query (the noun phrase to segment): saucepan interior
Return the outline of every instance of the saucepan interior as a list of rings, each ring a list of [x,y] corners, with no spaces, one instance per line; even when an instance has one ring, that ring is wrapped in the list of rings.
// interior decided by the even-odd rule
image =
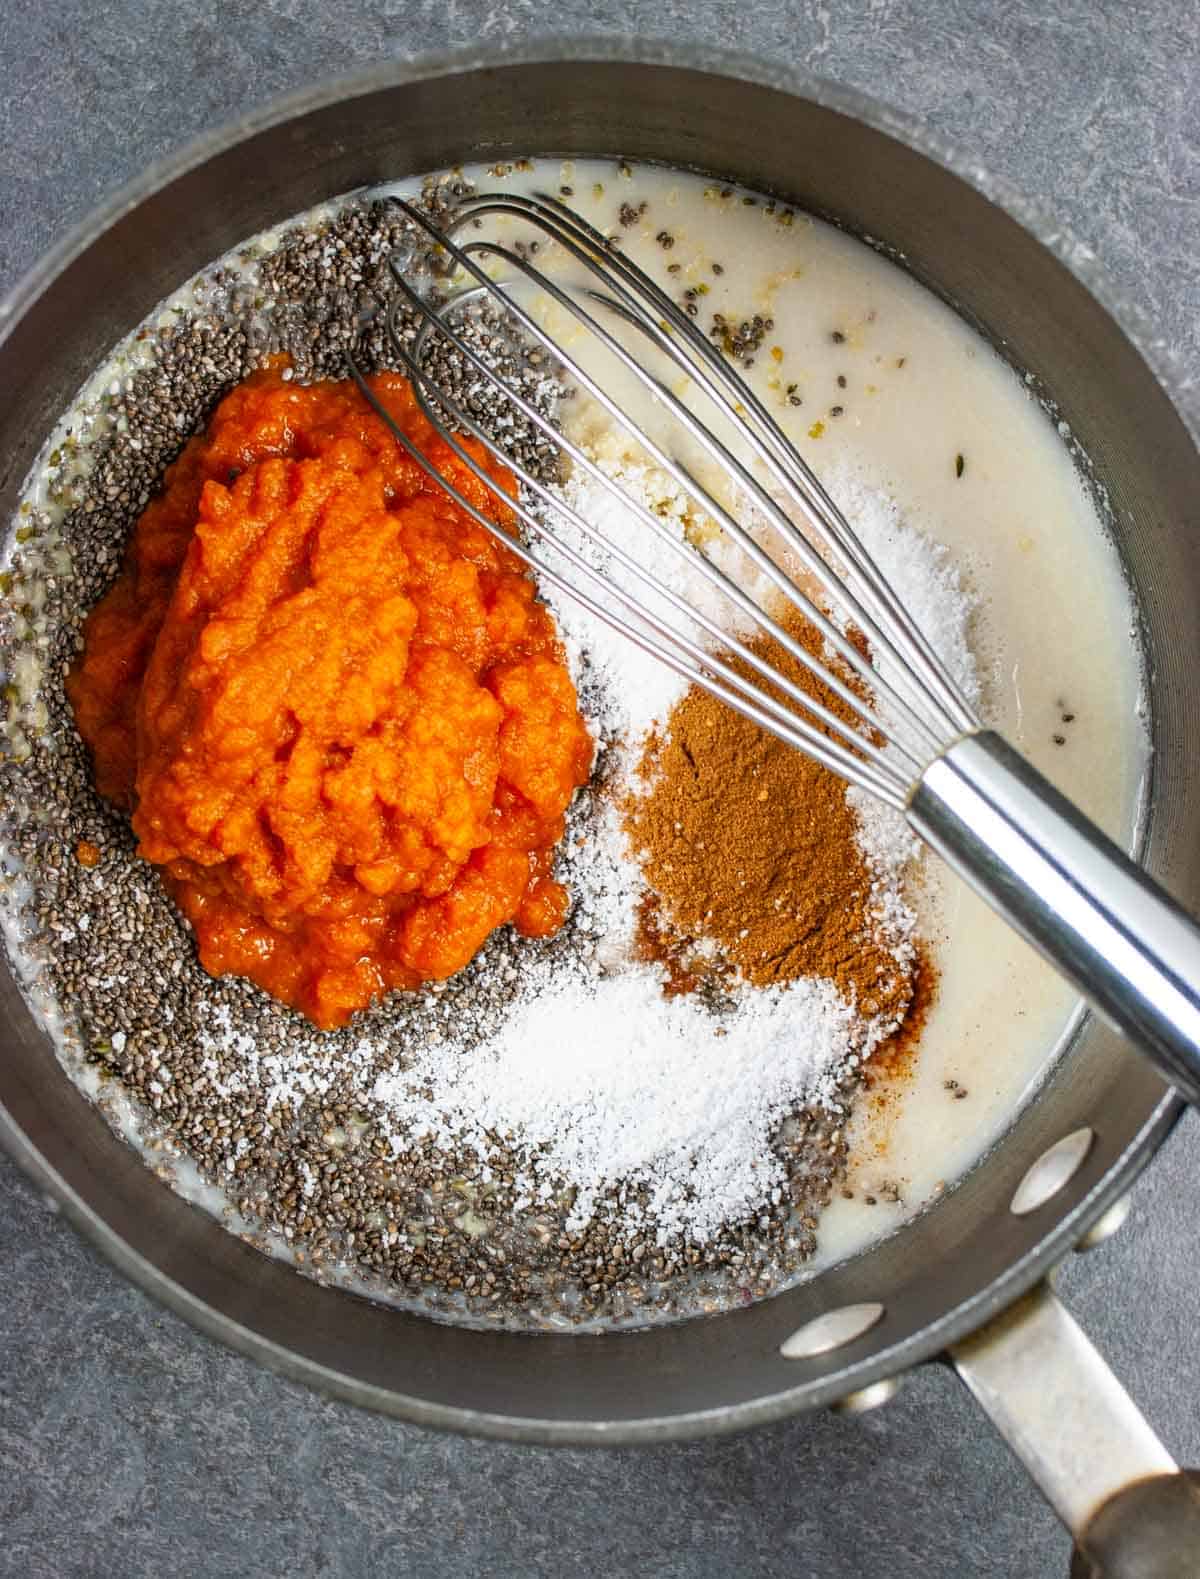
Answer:
[[[1130,336],[1064,264],[1054,249],[922,148],[921,136],[867,103],[786,71],[662,49],[631,63],[606,44],[542,48],[536,60],[457,58],[378,72],[297,98],[212,138],[149,174],[52,254],[16,294],[0,356],[0,518],[11,519],[23,479],[50,425],[106,351],[180,281],[244,237],[332,195],[382,178],[515,154],[617,155],[689,166],[766,190],[873,239],[984,331],[1055,400],[1092,462],[1143,614],[1151,684],[1155,759],[1143,850],[1148,867],[1191,908],[1200,908],[1200,851],[1187,812],[1200,786],[1200,742],[1189,723],[1200,660],[1200,459],[1185,423]],[[538,1440],[646,1440],[745,1426],[830,1400],[926,1356],[1004,1305],[1062,1253],[1148,1157],[1177,1110],[1157,1077],[1100,1025],[1086,1021],[1056,1071],[987,1160],[937,1206],[872,1251],[755,1308],[674,1326],[609,1336],[519,1336],[442,1327],[317,1285],[248,1248],[160,1184],[68,1082],[10,978],[0,979],[2,1137],[89,1236],[130,1276],[215,1336],[329,1392],[424,1423]],[[1015,1184],[1045,1147],[1084,1125],[1096,1135],[1085,1165],[1049,1205],[1021,1219],[1008,1210]],[[863,1300],[880,1300],[886,1313],[872,1332],[829,1356],[786,1361],[779,1344],[817,1311]]]

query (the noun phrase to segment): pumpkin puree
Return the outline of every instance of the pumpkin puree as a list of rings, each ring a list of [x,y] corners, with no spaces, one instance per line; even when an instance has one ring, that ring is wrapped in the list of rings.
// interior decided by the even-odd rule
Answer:
[[[190,440],[136,526],[119,579],[87,620],[84,650],[66,685],[102,794],[131,809],[142,857],[161,866],[168,888],[193,926],[206,970],[243,975],[329,1029],[383,992],[450,976],[471,959],[493,929],[511,920],[524,935],[548,936],[562,924],[568,896],[549,874],[569,798],[590,772],[592,749],[550,617],[518,559],[472,519],[406,454],[351,381],[292,385],[277,363],[251,376],[220,403],[205,433]],[[407,380],[384,372],[370,385],[402,430],[488,518],[509,529],[513,517],[422,418]],[[509,495],[514,478],[467,439],[462,441]]]

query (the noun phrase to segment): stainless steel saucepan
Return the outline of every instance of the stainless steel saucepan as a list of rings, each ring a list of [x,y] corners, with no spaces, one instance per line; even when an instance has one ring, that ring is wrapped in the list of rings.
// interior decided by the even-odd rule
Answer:
[[[1174,1465],[1046,1283],[1055,1263],[1106,1219],[1172,1125],[1180,1106],[1145,1062],[1087,1017],[1043,1088],[985,1160],[934,1207],[870,1251],[751,1309],[632,1334],[525,1336],[439,1326],[315,1284],[249,1248],[158,1182],[70,1083],[8,974],[0,972],[0,1140],[100,1248],[136,1281],[215,1337],[329,1393],[423,1424],[525,1441],[635,1443],[740,1429],[835,1401],[871,1402],[908,1366],[948,1356],[1084,1547],[1079,1569],[1125,1578],[1200,1572],[1200,1495]],[[1189,910],[1200,911],[1200,849],[1192,809],[1200,797],[1200,739],[1194,726],[1200,659],[1200,408],[1056,226],[966,173],[920,129],[861,97],[778,66],[645,46],[635,62],[614,43],[544,45],[535,57],[461,55],[379,70],[290,98],[198,143],[136,181],[49,255],[13,294],[0,319],[0,521],[12,520],[22,483],[49,428],[108,349],[180,282],[247,235],[356,186],[464,162],[532,154],[619,155],[695,168],[766,190],[871,239],[952,305],[1057,402],[1111,500],[1114,530],[1140,602],[1151,677],[1154,772],[1140,858]]]

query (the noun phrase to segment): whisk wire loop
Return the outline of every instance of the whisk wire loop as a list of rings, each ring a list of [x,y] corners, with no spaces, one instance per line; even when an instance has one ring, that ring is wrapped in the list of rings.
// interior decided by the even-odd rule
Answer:
[[[850,617],[877,650],[889,650],[902,675],[908,666],[918,669],[928,691],[917,698],[921,706],[934,702],[947,712],[947,728],[967,730],[979,727],[977,718],[939,662],[930,645],[802,455],[795,450],[757,396],[670,296],[574,210],[548,194],[482,193],[463,199],[462,211],[446,229],[450,237],[477,216],[490,213],[521,215],[564,246],[611,290],[617,289],[639,325],[694,378],[696,369],[682,354],[684,346],[711,377],[697,380],[698,388],[716,403],[713,381],[728,391],[729,399],[719,401],[725,416],[737,426],[822,539],[833,542],[850,576],[877,606],[874,614],[858,601],[849,602],[845,580],[831,579],[823,557],[805,567],[820,575],[825,593],[848,607]],[[769,496],[763,499],[774,526],[797,552],[811,553],[811,546]],[[661,319],[671,326],[675,334],[669,343],[659,335]],[[876,622],[880,612],[896,624],[895,634]]]
[[[865,736],[861,728],[841,718],[750,647],[731,637],[727,629],[695,606],[617,542],[609,541],[598,528],[538,479],[492,439],[488,431],[447,391],[440,391],[439,400],[461,429],[469,433],[512,471],[524,489],[572,524],[576,531],[618,562],[689,621],[698,625],[772,685],[819,719],[825,729],[841,737],[855,752],[882,764],[884,753]],[[822,676],[868,728],[873,720],[868,702],[824,670],[793,638],[718,567],[667,528],[644,504],[624,497],[590,459],[563,440],[580,465],[611,487],[643,524],[759,621],[764,631]],[[612,582],[604,570],[585,559],[569,540],[547,534],[545,521],[518,501],[507,501],[534,533],[549,540],[577,569],[600,588],[609,591],[633,613],[644,613],[644,607],[625,587]],[[700,646],[684,633],[664,624],[663,632],[695,661],[730,683],[758,698],[762,691],[722,660],[717,652]],[[473,455],[459,444],[452,430],[445,436],[459,458],[485,486],[494,489],[494,481]],[[768,697],[765,704],[781,723],[790,723],[796,715]],[[415,384],[422,374],[415,354],[401,351]],[[448,339],[472,355],[471,349],[450,332]],[[551,567],[534,555],[537,567],[546,575]]]
[[[616,295],[586,293],[636,326],[691,379],[752,442],[764,463],[777,472],[777,463],[744,425],[742,411],[697,376],[697,365],[686,355],[680,339],[706,359],[717,354],[665,294],[575,214],[554,201],[483,194],[464,203],[464,214],[444,234],[410,205],[405,209],[432,234],[443,234],[451,256],[511,312],[525,331],[549,349],[578,382],[741,548],[784,597],[797,604],[846,665],[888,705],[890,726],[916,737],[918,755],[926,761],[943,742],[921,714],[930,701],[899,656],[891,651],[887,635],[745,466],[688,407],[584,309],[576,296],[562,289],[525,258],[491,239],[455,247],[452,233],[479,214],[516,212],[532,221]],[[635,426],[603,387],[498,284],[473,262],[472,253],[499,257],[577,319],[673,416],[723,472],[741,488],[830,599],[881,653],[892,657],[886,680],[712,494],[642,429]],[[911,694],[905,699],[891,682],[895,675]],[[533,422],[550,432],[545,417],[534,411]],[[648,312],[641,297],[649,295],[654,311]],[[722,366],[722,380],[734,377]]]
[[[670,391],[665,390],[611,333],[588,313],[577,300],[516,253],[490,240],[459,249],[450,244],[451,256],[480,281],[480,288],[501,300],[526,333],[550,350],[576,380],[646,451],[741,550],[786,599],[798,606],[850,671],[890,707],[893,733],[906,730],[917,738],[916,755],[904,748],[901,735],[896,744],[912,769],[939,749],[938,737],[859,650],[694,476],[646,433],[632,425],[601,383],[579,365],[543,327],[474,263],[472,254],[482,253],[500,258],[570,313],[652,393],[668,405],[677,419],[723,468],[753,493],[759,486],[739,462]],[[876,723],[876,713],[825,664],[816,661],[705,555],[692,561],[759,626],[774,635],[791,655],[825,684],[869,725]],[[501,385],[506,395],[528,419],[627,508],[633,504],[620,487],[553,426],[547,417],[509,385]],[[451,330],[443,311],[434,311],[397,269],[393,271],[401,292],[426,321],[455,346],[483,375],[499,383],[494,368]],[[405,365],[417,367],[416,388],[420,398],[430,382],[420,364],[420,338]],[[802,540],[806,569],[828,581],[828,568]],[[768,495],[761,494],[761,504],[769,514],[779,513]],[[661,531],[661,524],[644,511],[643,517]],[[494,442],[486,432],[478,434],[494,451]],[[802,694],[793,694],[799,705],[808,705]],[[571,251],[582,261],[588,261],[572,244]],[[686,552],[686,544],[672,544]]]
[[[457,425],[469,432],[516,474],[520,482],[548,508],[569,519],[576,529],[621,564],[684,617],[699,626],[851,747],[855,752],[884,766],[884,756],[855,725],[848,723],[787,677],[647,569],[641,561],[606,536],[533,477],[446,390],[437,390],[438,403],[452,414]],[[812,655],[715,564],[671,531],[645,506],[623,494],[619,487],[579,448],[546,424],[545,428],[577,465],[605,486],[675,553],[690,563],[798,661],[824,683],[870,731],[875,719],[869,699],[849,686]],[[544,519],[526,513],[517,502],[518,513],[531,530],[550,541],[593,583],[617,597],[632,613],[645,615],[644,607],[623,588],[577,554],[569,542],[548,532]],[[403,298],[428,320],[433,318],[448,342],[481,373],[490,375],[491,365],[399,275],[398,284]],[[664,623],[660,632],[684,648],[692,659],[744,691],[747,679]],[[428,381],[417,344],[411,352],[394,332],[398,350],[420,398]],[[463,462],[487,487],[494,488],[494,481],[446,430],[445,437]],[[781,721],[788,724],[796,716],[756,688],[750,693]],[[516,408],[536,419],[541,414],[515,389],[510,394]],[[915,768],[915,761],[901,748],[894,748],[907,766]],[[535,566],[544,574],[550,568],[539,559]],[[394,329],[395,303],[390,317]],[[861,664],[861,654],[850,648]]]
[[[476,286],[431,301],[413,285],[395,254],[389,261],[398,290],[384,321],[425,415],[475,477],[513,509],[533,537],[554,553],[555,563],[515,540],[510,545],[530,568],[681,675],[893,806],[903,807],[909,786],[946,743],[979,724],[817,479],[758,400],[676,303],[581,217],[551,197],[482,193],[466,200],[446,228],[400,197],[392,200]],[[798,608],[824,641],[824,651],[811,652],[711,555],[670,528],[567,436],[450,319],[485,296],[496,304],[602,407],[785,601]],[[538,479],[441,384],[424,357],[436,333],[554,446],[743,615],[737,633],[705,612]],[[716,466],[827,597],[836,621],[683,462],[629,418],[597,378],[482,263],[495,262],[558,306],[635,379]],[[706,397],[818,533],[814,544],[727,443],[590,309],[602,309],[632,326]],[[562,285],[531,262],[527,250],[490,237],[456,242],[463,227],[494,213],[527,220],[604,287]],[[743,638],[748,624],[772,639],[843,707],[841,714],[801,687]],[[364,393],[410,455],[489,531],[495,524],[441,476],[391,420],[350,356],[351,369]],[[516,475],[523,493],[513,502],[451,430],[468,433]],[[403,306],[419,315],[419,329],[407,342],[396,320]],[[618,563],[654,602],[610,573]],[[578,549],[573,534],[601,551],[599,565]],[[667,608],[687,622],[686,632],[663,616]],[[849,638],[851,626],[863,634],[868,652]],[[694,633],[702,630],[716,645],[700,645]]]
[[[575,381],[591,395],[739,549],[786,600],[798,606],[845,665],[891,705],[894,725],[913,733],[926,753],[937,749],[938,737],[824,611],[764,549],[733,514],[690,470],[643,429],[635,427],[604,385],[577,362],[534,319],[528,319],[529,332],[554,352]],[[476,243],[463,253],[485,252],[510,264],[571,313],[606,349],[612,352],[654,398],[669,408],[679,424],[731,480],[753,495],[756,508],[769,519],[779,512],[736,456],[696,416],[677,396],[652,374],[569,293],[534,270],[519,255],[492,243]],[[856,711],[863,712],[862,700],[839,682],[828,664],[815,663],[772,622],[773,632],[794,657],[834,689]],[[766,629],[765,612],[709,559],[700,557],[712,570],[704,573]],[[674,349],[653,325],[627,315],[621,305],[595,291],[587,296],[622,315],[662,349]],[[801,537],[795,543],[807,571],[824,586],[830,581],[829,569]],[[534,422],[580,465],[584,455],[531,406]],[[633,502],[603,469],[584,461],[587,471],[627,507]],[[437,326],[445,333],[444,319]]]
[[[516,538],[506,540],[506,546],[544,582],[561,590],[684,679],[703,686],[744,717],[819,760],[846,779],[861,785],[898,810],[903,807],[905,796],[881,751],[856,734],[852,751],[838,745],[805,720],[780,705],[718,658],[676,632],[669,635],[688,657],[600,603]],[[495,524],[450,480],[432,469],[423,453],[393,420],[350,357],[351,370],[365,397],[410,457],[432,475],[463,510],[488,532],[495,532]],[[557,549],[590,579],[618,595],[632,610],[639,608],[635,599],[620,592],[570,544],[560,542]],[[490,488],[494,481],[450,433],[446,439],[466,466]],[[544,526],[530,510],[504,496],[505,502],[531,530],[542,531]],[[782,678],[772,673],[772,683],[782,684]]]

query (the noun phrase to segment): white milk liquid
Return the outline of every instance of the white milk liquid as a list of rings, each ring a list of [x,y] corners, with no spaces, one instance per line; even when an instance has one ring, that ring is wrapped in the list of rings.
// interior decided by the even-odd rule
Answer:
[[[675,171],[642,167],[625,176],[613,162],[541,162],[533,173],[466,171],[482,190],[570,191],[569,202],[679,300],[688,288],[706,287],[696,299],[702,328],[718,310],[735,326],[757,313],[774,321],[746,377],[815,470],[831,481],[845,474],[896,499],[908,523],[946,544],[980,604],[973,643],[984,684],[984,716],[1113,837],[1130,841],[1147,754],[1133,613],[1116,554],[1061,434],[1022,380],[949,309],[869,247],[799,213],[788,223],[748,196]],[[851,1254],[931,1200],[985,1152],[1049,1068],[1076,1011],[1078,999],[986,906],[930,857],[924,862],[928,937],[940,984],[914,1060],[859,1103],[851,1127],[850,1200],[839,1194],[822,1218],[817,1266]],[[614,378],[605,357],[605,382],[626,411],[644,420],[648,397],[630,378]],[[626,228],[617,220],[620,203],[648,207]],[[588,337],[573,339],[571,352],[589,363]]]

